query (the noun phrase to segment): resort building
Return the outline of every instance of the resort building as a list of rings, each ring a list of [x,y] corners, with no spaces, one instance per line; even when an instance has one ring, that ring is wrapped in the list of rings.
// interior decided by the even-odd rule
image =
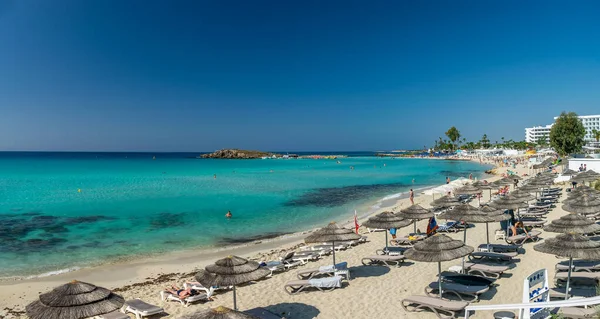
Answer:
[[[544,126],[538,126],[529,128],[525,128],[525,141],[529,143],[537,143],[540,139],[541,138],[545,138],[548,144],[549,142],[549,138],[550,130],[552,126],[552,124]]]
[[[586,134],[584,138],[586,142],[593,145],[596,141],[593,134],[593,129],[600,131],[600,115],[587,115],[585,116],[579,116],[580,121],[581,119],[583,125],[586,130]],[[538,126],[529,128],[525,128],[525,138],[526,142],[536,143],[540,138],[545,137],[548,143],[549,139],[550,130],[553,124],[543,126]],[[558,117],[554,117],[555,121]]]

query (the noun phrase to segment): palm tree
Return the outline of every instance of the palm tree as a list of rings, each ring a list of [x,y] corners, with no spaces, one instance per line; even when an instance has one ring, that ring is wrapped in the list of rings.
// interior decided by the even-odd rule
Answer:
[[[600,131],[599,131],[595,129],[592,130],[592,135],[593,135],[597,143],[600,141]]]

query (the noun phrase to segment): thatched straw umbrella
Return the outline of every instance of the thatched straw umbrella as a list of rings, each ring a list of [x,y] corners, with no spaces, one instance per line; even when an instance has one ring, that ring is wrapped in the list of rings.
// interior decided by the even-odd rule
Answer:
[[[255,316],[227,308],[227,307],[220,306],[216,308],[210,308],[197,311],[197,312],[179,317],[181,319],[261,319]]]
[[[520,208],[524,208],[528,207],[528,203],[527,205],[521,198],[517,198],[510,195],[507,196],[503,197],[502,197],[490,203],[489,205],[495,208],[502,209],[518,210]]]
[[[38,299],[26,306],[26,310],[27,314],[30,319],[76,319],[92,317],[112,312],[121,308],[124,303],[124,299],[120,296],[113,293],[110,290],[87,283],[77,281],[73,281],[64,285],[58,287],[49,292],[41,294]]]
[[[511,192],[511,194],[510,195],[514,197],[522,200],[526,202],[530,200],[532,200],[536,198],[529,193],[529,192],[522,190],[518,189],[518,190]]]
[[[592,170],[590,170],[578,174],[572,179],[578,182],[583,182],[583,183],[587,182],[591,182],[596,180],[600,178],[600,174],[597,173]]]
[[[578,174],[578,172],[570,169],[566,169],[568,170],[564,170],[561,174],[561,175],[566,176],[573,176]]]
[[[416,235],[416,221],[419,220],[426,219],[430,218],[434,216],[433,212],[428,209],[426,209],[419,205],[415,204],[408,207],[400,211],[397,215],[404,219],[408,219],[413,221],[414,228],[414,232]]]
[[[504,214],[504,210],[496,208],[487,205],[480,208],[481,212],[487,215],[487,221],[485,222],[486,226],[486,236],[488,248],[490,243],[489,236],[489,222],[499,222],[507,220],[511,218],[512,217],[508,214]]]
[[[452,207],[457,205],[460,204],[460,203],[456,197],[446,195],[438,199],[432,201],[430,205],[434,207],[444,207],[444,208],[448,207]]]
[[[310,235],[305,238],[305,243],[315,243],[332,242],[333,258],[333,264],[335,268],[335,242],[343,241],[356,240],[361,238],[361,236],[357,234],[352,230],[345,228],[339,227],[335,222],[331,222],[325,227],[314,232]]]
[[[371,228],[377,228],[386,230],[385,235],[385,246],[386,252],[388,249],[388,230],[391,228],[400,228],[405,227],[411,224],[413,220],[404,219],[396,214],[392,212],[384,212],[369,218],[365,223],[364,221],[363,226]]]
[[[593,221],[580,215],[576,214],[569,214],[563,216],[558,219],[552,221],[550,224],[543,227],[544,230],[549,232],[564,233],[593,234],[594,233],[600,232],[600,226]]]
[[[455,194],[473,195],[482,193],[482,189],[472,184],[468,184],[464,186],[455,190]],[[480,203],[480,198],[478,195],[478,203]]]
[[[472,184],[472,185],[476,187],[477,187],[482,190],[487,189],[489,190],[490,200],[491,198],[491,189],[493,188],[489,183],[485,183],[481,181],[477,181]]]
[[[468,255],[474,251],[473,247],[467,246],[461,241],[453,239],[445,235],[437,234],[417,243],[415,245],[404,252],[405,257],[412,260],[426,262],[438,262],[438,286],[441,299],[442,296],[442,286],[441,282],[442,278],[441,273],[441,262],[457,259]]]
[[[200,271],[195,277],[198,282],[207,287],[214,286],[233,286],[233,298],[234,310],[237,310],[236,289],[236,285],[260,279],[268,275],[270,271],[264,267],[260,267],[259,263],[236,256],[228,256],[228,257],[218,260],[213,264],[206,266],[204,271]]]
[[[569,286],[572,269],[572,262],[573,258],[578,258],[590,260],[600,260],[600,243],[591,240],[580,234],[570,233],[568,234],[561,234],[554,238],[547,239],[542,243],[534,246],[534,250],[562,257],[569,257],[569,268],[566,287],[566,295],[565,299],[568,299],[569,291]]]
[[[577,197],[565,200],[562,207],[565,211],[574,213],[583,214],[591,214],[600,212],[600,199],[597,197],[590,194],[583,194]]]

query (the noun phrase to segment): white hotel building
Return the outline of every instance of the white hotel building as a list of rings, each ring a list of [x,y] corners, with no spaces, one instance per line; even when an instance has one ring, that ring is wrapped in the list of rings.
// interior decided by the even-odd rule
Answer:
[[[579,118],[582,122],[586,130],[586,134],[584,138],[588,142],[596,142],[592,132],[595,129],[600,131],[600,115],[588,115],[586,116],[579,116]],[[536,143],[541,137],[545,137],[549,143],[549,138],[550,130],[553,124],[549,124],[551,125],[533,127],[529,128],[525,128],[525,138],[526,142]],[[558,117],[554,117],[555,121]]]

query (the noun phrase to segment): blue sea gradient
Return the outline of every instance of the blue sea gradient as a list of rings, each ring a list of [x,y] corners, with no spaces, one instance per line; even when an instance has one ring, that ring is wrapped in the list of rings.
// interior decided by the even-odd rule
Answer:
[[[350,157],[336,159],[287,159],[239,160],[196,159],[197,153],[33,153],[0,152],[0,277],[31,276],[76,267],[84,267],[123,258],[202,247],[216,247],[323,226],[331,220],[348,221],[356,208],[364,215],[378,199],[414,188],[443,184],[446,177],[481,176],[485,167],[473,162],[438,160],[380,158],[369,152],[351,153]],[[233,218],[225,219],[226,211],[232,211]]]

